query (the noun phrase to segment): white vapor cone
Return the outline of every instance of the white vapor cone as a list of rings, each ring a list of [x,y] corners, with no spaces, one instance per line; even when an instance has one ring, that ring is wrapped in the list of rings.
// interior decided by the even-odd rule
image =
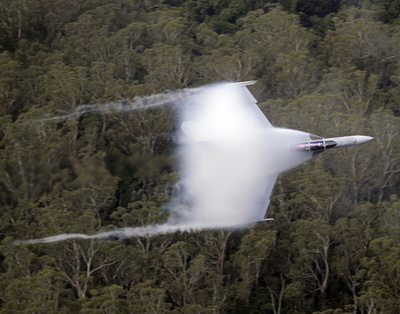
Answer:
[[[254,107],[248,105],[252,99],[246,88],[227,83],[221,83],[210,86],[188,100],[183,109],[183,117],[181,141],[181,167],[182,183],[187,202],[185,210],[179,213],[185,221],[208,223],[225,223],[229,225],[256,221],[259,217],[259,210],[266,205],[267,200],[265,183],[269,175],[267,158],[268,146],[265,142],[265,129],[258,113],[254,111]]]
[[[311,158],[311,154],[300,152],[293,152],[293,145],[310,139],[307,133],[273,127],[258,107],[254,98],[245,86],[248,82],[241,83],[220,83],[208,86],[199,93],[188,99],[182,109],[181,160],[180,166],[181,180],[185,197],[179,196],[182,206],[178,206],[178,217],[184,221],[223,224],[230,226],[249,224],[263,219],[269,203],[269,198],[278,174]]]

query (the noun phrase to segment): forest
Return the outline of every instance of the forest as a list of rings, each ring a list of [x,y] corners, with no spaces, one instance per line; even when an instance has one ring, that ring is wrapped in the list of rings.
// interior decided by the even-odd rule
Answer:
[[[400,313],[400,0],[116,0],[0,0],[0,313],[363,313]],[[209,230],[124,239],[91,240],[75,239],[45,244],[14,244],[19,240],[39,238],[65,233],[94,233],[115,228],[142,226],[165,221],[170,213],[163,208],[174,193],[178,175],[175,166],[175,105],[118,113],[95,114],[78,112],[79,106],[131,100],[135,97],[222,81],[242,81],[257,80],[257,84],[249,87],[273,125],[305,131],[325,137],[361,134],[375,137],[369,144],[329,151],[278,178],[267,214],[273,221],[259,223],[242,230]],[[54,120],[50,118],[77,112],[68,119]]]

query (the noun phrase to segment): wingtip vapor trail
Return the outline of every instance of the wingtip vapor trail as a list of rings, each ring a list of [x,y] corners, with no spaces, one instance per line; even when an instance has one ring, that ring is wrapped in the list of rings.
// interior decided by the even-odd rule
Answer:
[[[155,94],[147,96],[137,96],[130,100],[119,100],[98,104],[86,104],[78,106],[74,112],[47,118],[41,119],[38,121],[55,121],[66,120],[79,117],[88,113],[101,114],[105,114],[123,112],[130,112],[143,109],[146,109],[159,107],[179,101],[189,97],[199,92],[204,87],[200,87],[196,88],[188,88],[171,91],[167,91],[163,93]]]
[[[135,237],[149,237],[178,232],[193,232],[205,230],[211,230],[240,229],[245,227],[245,225],[224,223],[216,223],[212,224],[208,223],[191,223],[169,224],[162,224],[150,225],[142,227],[132,227],[120,228],[97,233],[91,235],[76,233],[68,233],[36,239],[22,240],[15,241],[14,244],[18,245],[25,244],[43,244],[75,239],[86,239],[99,240],[116,239],[120,240]]]

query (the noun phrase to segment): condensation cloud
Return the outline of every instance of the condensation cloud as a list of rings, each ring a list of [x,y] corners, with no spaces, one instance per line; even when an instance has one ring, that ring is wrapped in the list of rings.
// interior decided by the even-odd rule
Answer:
[[[179,158],[178,168],[180,177],[175,194],[166,206],[171,212],[171,216],[165,224],[111,230],[92,235],[78,234],[63,234],[41,239],[26,240],[25,243],[45,243],[74,238],[97,239],[115,237],[119,239],[136,236],[149,236],[179,231],[189,231],[206,229],[237,228],[253,223],[263,218],[269,203],[269,198],[276,179],[279,173],[307,160],[311,156],[304,154],[297,154],[290,150],[293,144],[308,140],[308,134],[300,132],[294,134],[289,130],[273,128],[257,106],[254,98],[243,84],[231,83],[219,83],[199,88],[176,91],[147,97],[131,102],[136,105],[111,103],[107,106],[84,106],[80,112],[90,112],[103,113],[134,110],[166,104],[172,101],[178,102],[177,122],[181,130],[178,138],[177,151]]]

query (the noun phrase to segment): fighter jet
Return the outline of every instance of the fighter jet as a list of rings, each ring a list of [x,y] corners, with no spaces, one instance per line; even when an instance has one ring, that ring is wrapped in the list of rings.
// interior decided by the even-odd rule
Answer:
[[[187,172],[186,179],[189,183],[192,202],[202,209],[192,211],[198,216],[193,219],[199,221],[224,221],[229,218],[232,222],[251,222],[263,220],[270,202],[270,196],[279,174],[299,165],[329,149],[362,144],[371,141],[373,137],[361,135],[325,138],[301,131],[274,127],[258,107],[256,100],[247,88],[256,81],[247,82],[215,84],[204,88],[202,97],[196,97],[184,113],[181,127],[185,144],[191,147],[190,152],[183,161],[186,169],[198,169],[198,171]],[[212,209],[221,206],[236,209],[218,216],[220,212]]]

